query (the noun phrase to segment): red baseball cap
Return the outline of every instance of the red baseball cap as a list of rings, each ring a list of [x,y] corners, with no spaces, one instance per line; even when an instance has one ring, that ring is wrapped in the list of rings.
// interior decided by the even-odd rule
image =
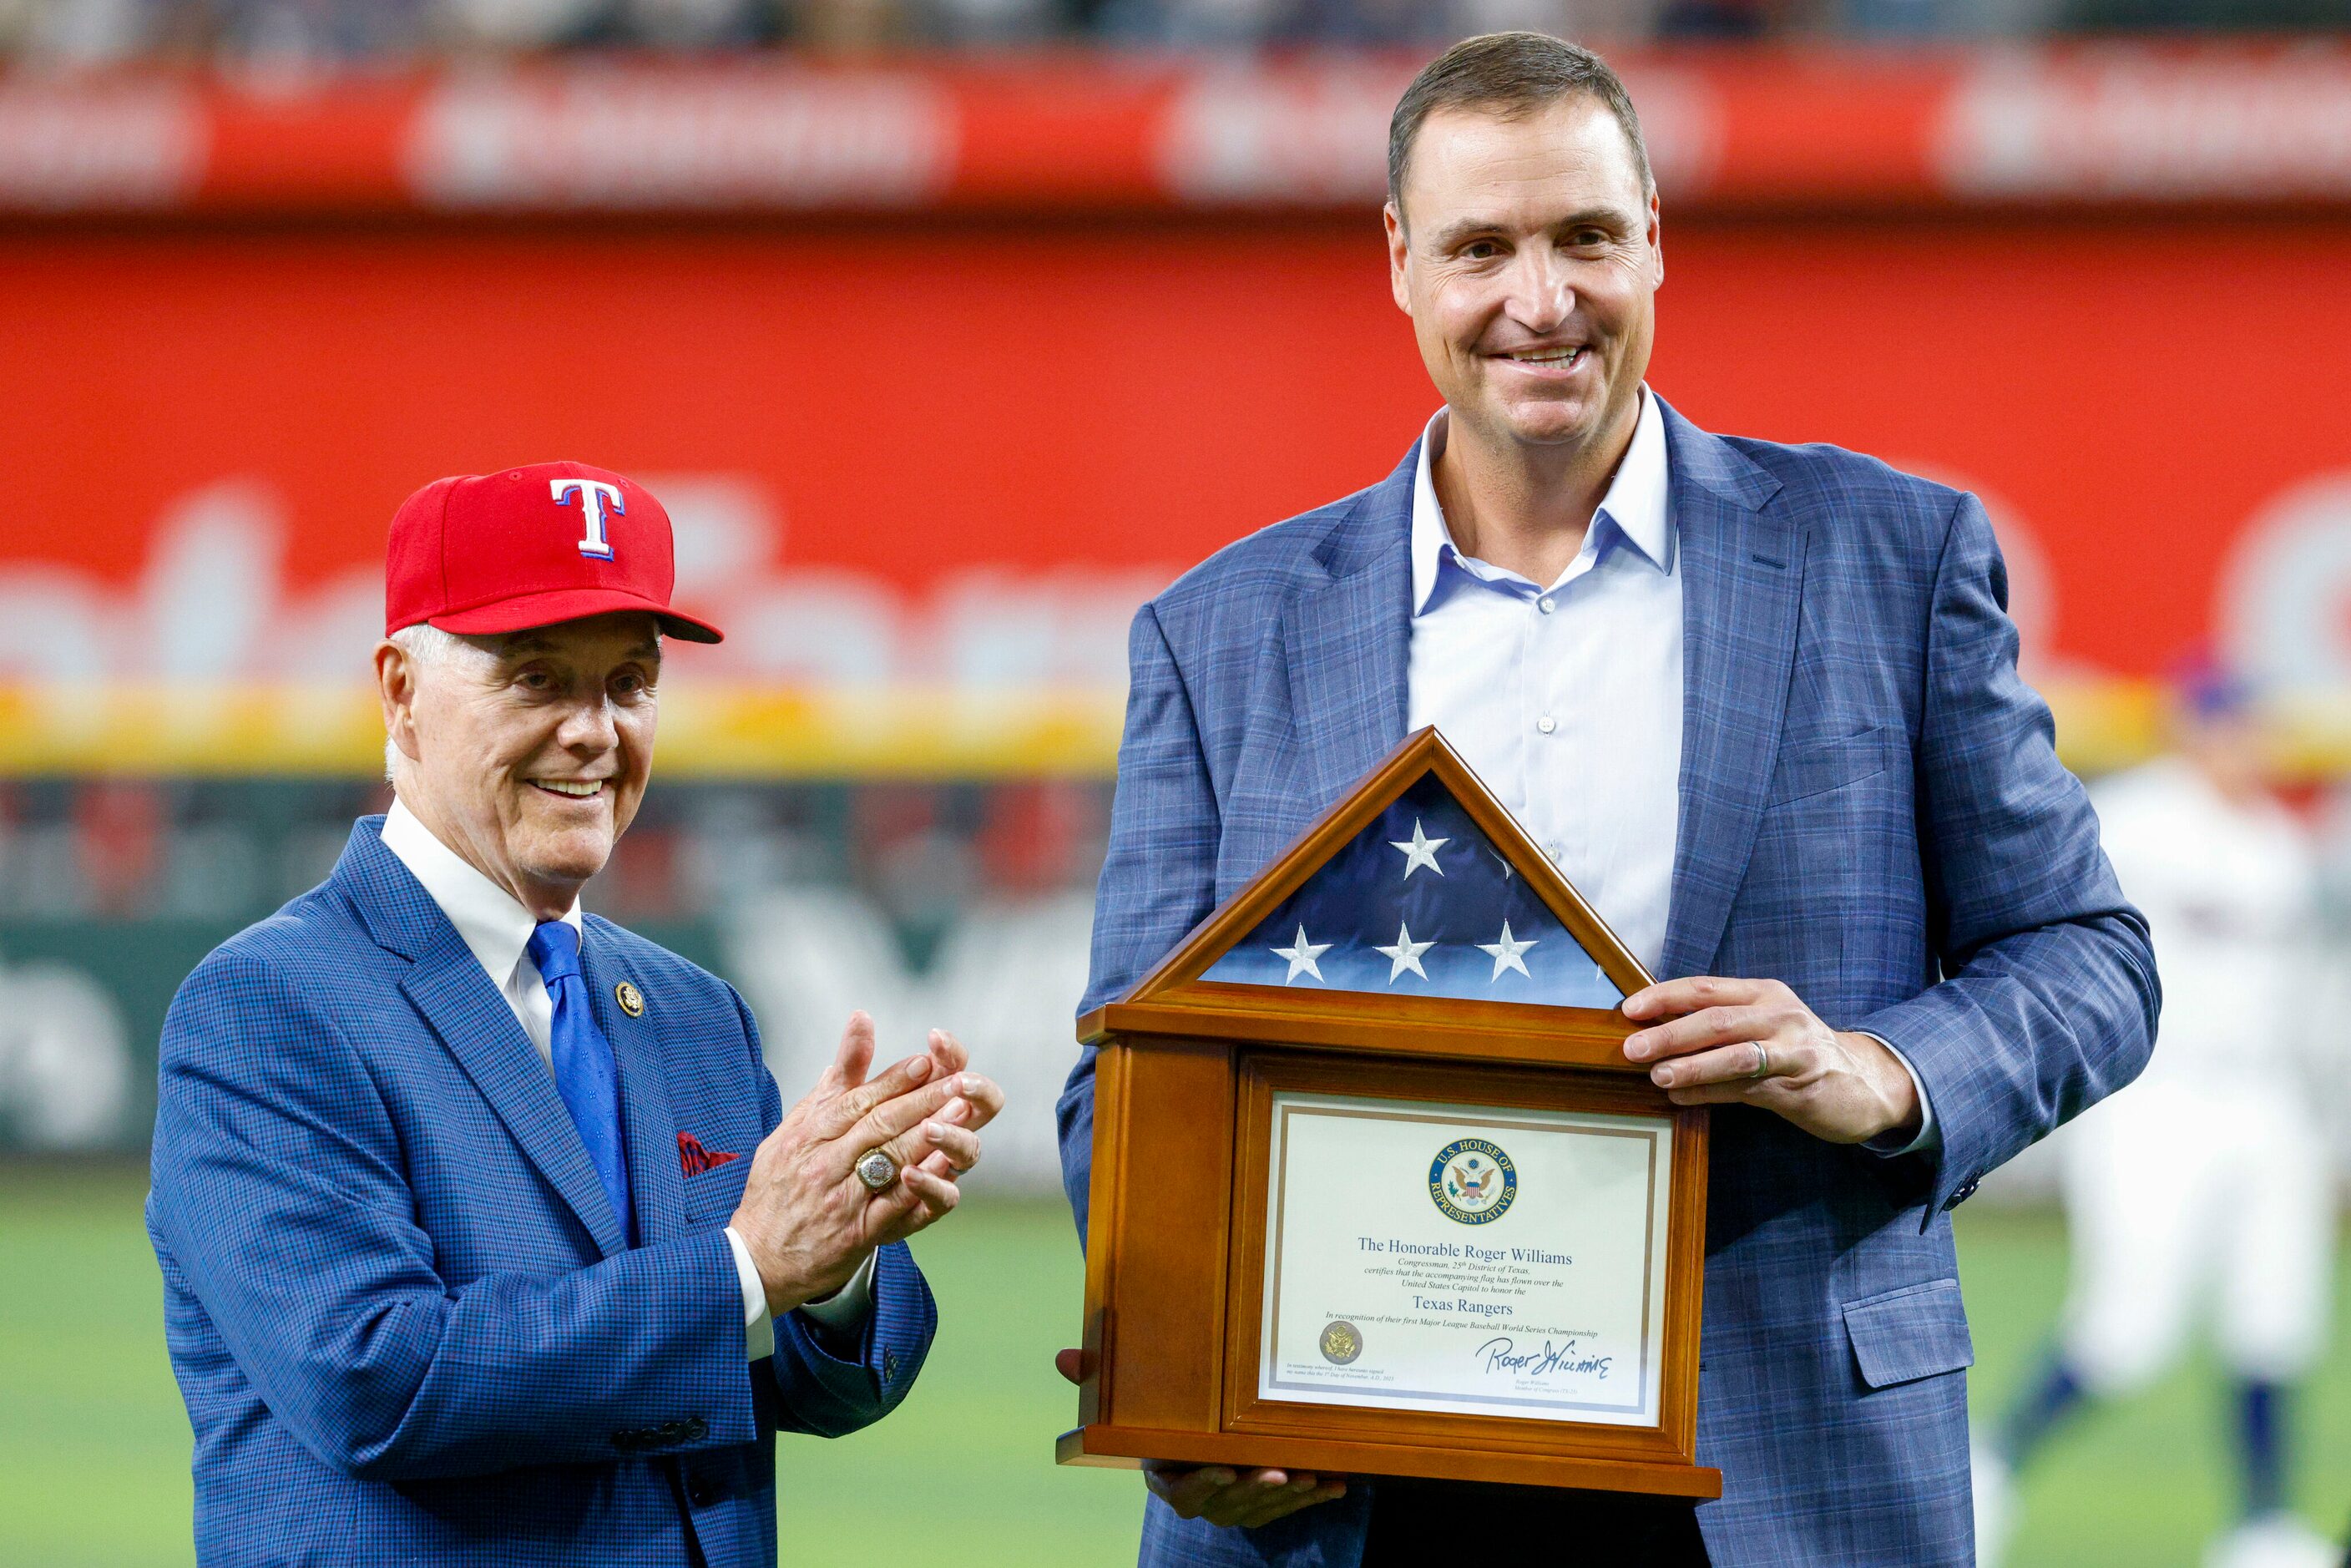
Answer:
[[[492,633],[521,630],[608,612],[635,610],[653,613],[666,634],[686,641],[716,643],[723,639],[718,629],[670,605],[674,572],[672,525],[664,508],[648,491],[622,475],[574,462],[553,462],[434,481],[403,501],[390,527],[386,579],[386,634],[423,622],[455,633]]]

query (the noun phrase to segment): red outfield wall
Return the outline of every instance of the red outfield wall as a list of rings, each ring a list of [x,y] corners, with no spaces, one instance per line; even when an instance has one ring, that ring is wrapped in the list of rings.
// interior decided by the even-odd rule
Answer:
[[[1322,211],[687,217],[606,212],[545,221],[20,223],[0,237],[0,459],[11,520],[0,546],[0,768],[364,768],[381,734],[348,684],[374,630],[382,521],[407,489],[435,475],[568,455],[650,476],[686,532],[688,590],[738,636],[686,656],[664,758],[687,769],[810,771],[1096,770],[1111,756],[1126,613],[1176,570],[1246,531],[1385,475],[1434,405],[1404,320],[1388,301],[1374,212],[1354,200]],[[1985,492],[2017,564],[2022,619],[2077,758],[2126,754],[2145,716],[2130,684],[2213,639],[2290,693],[2290,732],[2305,763],[2342,757],[2335,709],[2351,664],[2351,215],[2326,206],[1791,203],[1786,216],[1699,199],[1669,207],[1656,388],[1704,425],[1786,440],[1832,440]]]

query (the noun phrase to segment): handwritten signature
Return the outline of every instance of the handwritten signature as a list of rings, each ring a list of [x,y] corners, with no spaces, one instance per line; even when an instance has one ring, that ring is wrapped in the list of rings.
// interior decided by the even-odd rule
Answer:
[[[1604,1381],[1608,1375],[1614,1357],[1580,1352],[1578,1341],[1571,1340],[1555,1348],[1547,1338],[1540,1350],[1519,1351],[1510,1337],[1496,1337],[1477,1347],[1472,1355],[1485,1359],[1484,1371],[1540,1375],[1559,1373],[1593,1375]]]

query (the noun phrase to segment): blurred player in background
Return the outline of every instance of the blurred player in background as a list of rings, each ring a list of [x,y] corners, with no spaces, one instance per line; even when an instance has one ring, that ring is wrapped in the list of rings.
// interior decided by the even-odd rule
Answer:
[[[1997,1564],[2012,1514],[2011,1479],[2070,1413],[2146,1387],[2178,1361],[2199,1304],[2211,1304],[2220,1354],[2235,1380],[2235,1431],[2243,1490],[2241,1519],[2206,1555],[2213,1568],[2332,1568],[2335,1554],[2290,1511],[2291,1390],[2321,1354],[2328,1313],[2334,1225],[2329,1160],[2314,1110],[2308,1030],[2287,1004],[2317,956],[2312,939],[2318,890],[2314,847],[2300,823],[2267,789],[2247,690],[2228,675],[2207,668],[2184,678],[2176,695],[2176,749],[2094,790],[2106,849],[2126,893],[2148,916],[2165,990],[2158,1046],[2142,1080],[2063,1135],[2063,1180],[2074,1271],[2055,1345],[1975,1467],[1981,1561]]]

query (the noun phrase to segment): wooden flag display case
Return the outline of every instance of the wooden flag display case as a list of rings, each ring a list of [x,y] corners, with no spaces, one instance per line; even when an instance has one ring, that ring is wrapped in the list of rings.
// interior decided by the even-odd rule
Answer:
[[[1079,1427],[1060,1439],[1061,1462],[1133,1466],[1147,1459],[1715,1498],[1721,1479],[1694,1458],[1708,1134],[1706,1111],[1676,1106],[1623,1056],[1622,998],[1651,977],[1434,729],[1411,737],[1124,996],[1080,1020],[1080,1039],[1098,1047]]]

